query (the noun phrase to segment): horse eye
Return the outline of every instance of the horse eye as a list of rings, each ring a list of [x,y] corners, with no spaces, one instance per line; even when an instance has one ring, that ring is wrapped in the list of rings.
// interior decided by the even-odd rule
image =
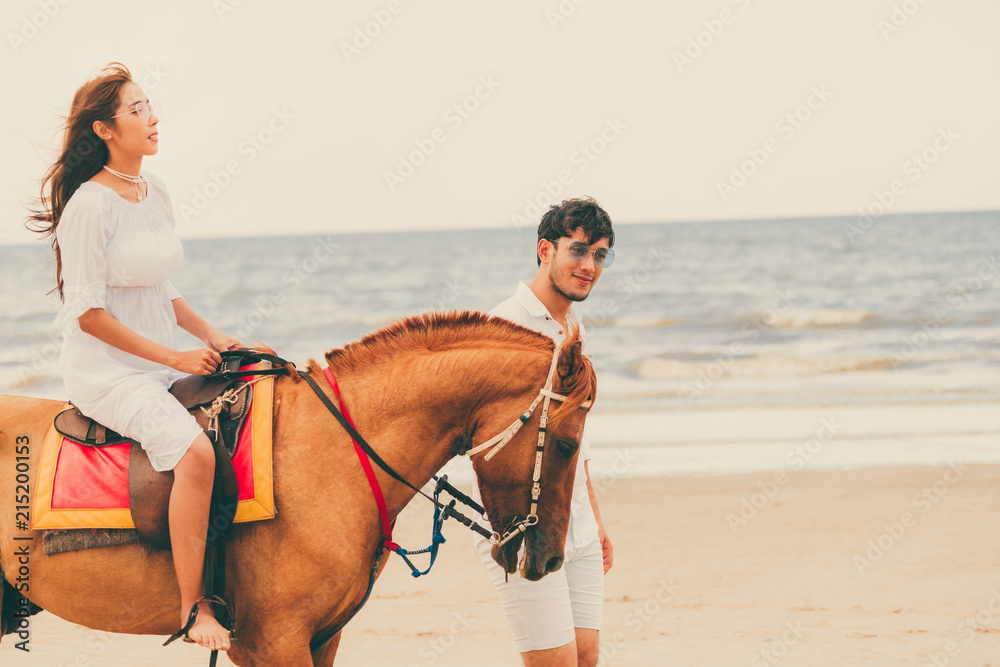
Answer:
[[[558,440],[556,443],[558,449],[561,454],[567,458],[571,457],[576,452],[578,445],[573,442],[562,440]]]

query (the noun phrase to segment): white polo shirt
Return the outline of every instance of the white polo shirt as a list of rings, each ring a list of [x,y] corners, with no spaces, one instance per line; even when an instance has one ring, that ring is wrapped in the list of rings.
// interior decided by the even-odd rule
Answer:
[[[551,316],[546,307],[532,292],[527,282],[522,281],[518,285],[515,294],[490,311],[490,315],[501,317],[550,337],[558,347],[565,338],[568,332],[562,330],[561,325]],[[571,515],[567,533],[566,551],[585,546],[598,537],[598,529],[587,487],[584,461],[591,459],[589,442],[584,434],[581,440],[571,504]],[[579,326],[581,339],[586,347],[584,328],[572,304],[566,319],[569,326]],[[481,495],[477,479],[473,485],[473,499],[481,504]]]

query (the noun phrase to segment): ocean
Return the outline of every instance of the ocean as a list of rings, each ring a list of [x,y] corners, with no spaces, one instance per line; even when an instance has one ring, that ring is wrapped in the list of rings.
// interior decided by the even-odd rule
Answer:
[[[837,218],[617,225],[616,259],[581,306],[600,391],[587,431],[595,452],[591,473],[606,479],[651,474],[708,474],[759,470],[1000,461],[1000,212],[965,212],[856,218]],[[191,305],[215,326],[246,341],[261,340],[298,365],[405,316],[432,310],[489,310],[535,273],[533,228],[497,230],[412,232],[185,241],[185,264],[172,280]],[[58,364],[59,343],[48,328],[60,305],[53,294],[54,260],[48,245],[0,246],[0,393],[64,399]]]

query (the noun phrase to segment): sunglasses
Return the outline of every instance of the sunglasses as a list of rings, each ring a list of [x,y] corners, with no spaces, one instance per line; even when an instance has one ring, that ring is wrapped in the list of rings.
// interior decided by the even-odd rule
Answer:
[[[575,262],[583,262],[592,253],[594,257],[594,263],[596,267],[605,268],[612,265],[615,254],[614,249],[601,247],[591,251],[589,245],[581,242],[573,242],[568,245],[568,255],[571,260]],[[555,246],[560,241],[551,241]]]
[[[152,115],[155,111],[158,119],[162,118],[162,107],[158,102],[154,101],[145,102],[141,101],[136,103],[132,110],[112,116],[111,119],[130,114],[135,113],[143,124],[148,125]]]

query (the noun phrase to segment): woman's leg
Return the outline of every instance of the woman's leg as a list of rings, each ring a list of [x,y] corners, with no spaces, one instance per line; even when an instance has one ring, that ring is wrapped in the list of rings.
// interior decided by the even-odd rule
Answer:
[[[204,593],[204,562],[209,512],[215,465],[214,449],[207,435],[202,433],[193,442],[189,449],[174,468],[174,480],[169,502],[169,526],[174,563],[181,594],[181,624],[185,625],[191,607]],[[229,633],[216,619],[209,603],[201,603],[196,623],[187,634],[200,645],[213,650],[228,650],[230,646]]]

